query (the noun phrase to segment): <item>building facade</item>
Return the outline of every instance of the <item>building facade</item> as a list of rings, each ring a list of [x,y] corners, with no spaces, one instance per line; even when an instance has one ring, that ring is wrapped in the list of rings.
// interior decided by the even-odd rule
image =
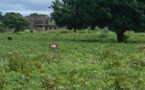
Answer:
[[[40,30],[53,30],[57,29],[57,27],[54,20],[47,15],[42,14],[38,14],[34,13],[35,14],[30,14],[30,16],[26,16],[26,17],[30,23],[30,27],[31,29]]]

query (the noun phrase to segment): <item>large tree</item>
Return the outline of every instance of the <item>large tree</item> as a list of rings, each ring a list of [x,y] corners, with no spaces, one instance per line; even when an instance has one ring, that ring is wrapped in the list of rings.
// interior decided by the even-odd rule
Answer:
[[[112,17],[109,24],[107,25],[109,29],[110,30],[115,32],[116,33],[118,42],[123,42],[124,40],[124,33],[129,30],[132,30],[136,32],[140,32],[144,31],[145,17],[144,12],[145,8],[145,4],[143,4],[143,3],[136,0],[117,0],[115,1],[111,1],[113,2],[109,4],[108,8],[110,9],[110,14],[111,12]]]
[[[4,20],[5,27],[6,26],[10,28],[15,28],[14,32],[18,32],[23,28],[28,26],[29,24],[28,20],[20,15],[19,13],[15,13],[11,12],[13,13],[6,13],[4,17],[5,17]]]
[[[53,14],[52,12],[52,17],[56,20],[56,24],[57,24],[60,26],[65,26],[76,29],[81,28],[90,27],[93,29],[97,26],[101,28],[108,27],[110,31],[112,31],[116,33],[118,42],[123,42],[124,40],[124,33],[129,30],[132,30],[136,32],[141,32],[145,30],[144,28],[145,24],[145,1],[143,0],[82,0],[66,0],[58,1],[60,0],[56,0],[52,3],[54,4],[51,6],[54,10]]]
[[[108,27],[110,31],[112,31],[116,33],[118,42],[123,42],[125,38],[124,33],[129,30],[132,30],[136,32],[140,32],[145,31],[145,1],[143,0],[90,0],[92,1],[89,12],[85,12],[87,13],[95,19],[92,19],[92,21],[89,21],[92,23],[93,27],[98,26],[102,28],[104,27]],[[93,10],[91,10],[92,7]]]

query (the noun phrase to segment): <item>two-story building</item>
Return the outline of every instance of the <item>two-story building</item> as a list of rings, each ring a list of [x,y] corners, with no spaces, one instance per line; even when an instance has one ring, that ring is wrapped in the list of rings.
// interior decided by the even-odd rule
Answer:
[[[31,16],[26,16],[26,17],[30,23],[30,27],[31,29],[40,30],[53,30],[57,29],[57,27],[54,20],[47,15],[34,13],[32,14],[29,15]]]

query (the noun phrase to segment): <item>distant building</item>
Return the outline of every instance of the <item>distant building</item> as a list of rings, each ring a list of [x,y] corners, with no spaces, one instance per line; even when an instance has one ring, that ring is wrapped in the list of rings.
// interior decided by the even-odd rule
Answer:
[[[32,14],[29,15],[31,16],[26,16],[26,17],[30,23],[30,27],[31,29],[42,30],[52,30],[57,29],[57,27],[54,20],[47,15],[34,13]]]

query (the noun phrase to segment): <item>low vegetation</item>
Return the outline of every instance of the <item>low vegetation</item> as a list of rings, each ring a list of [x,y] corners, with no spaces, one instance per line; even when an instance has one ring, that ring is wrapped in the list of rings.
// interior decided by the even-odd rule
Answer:
[[[116,37],[115,33],[108,31],[95,31],[85,30],[77,31],[77,33],[73,33],[73,31],[55,31],[51,30],[53,31],[39,32],[36,31],[32,33],[24,32],[20,32],[15,34],[10,32],[1,34],[0,35],[0,89],[7,90],[143,90],[145,87],[145,71],[144,73],[145,65],[145,40],[144,38],[145,34],[143,33],[126,32],[125,35],[130,37],[126,39],[126,43],[117,43]],[[58,48],[54,50],[49,48],[49,44],[57,44]],[[12,36],[12,40],[8,41],[7,38]]]

